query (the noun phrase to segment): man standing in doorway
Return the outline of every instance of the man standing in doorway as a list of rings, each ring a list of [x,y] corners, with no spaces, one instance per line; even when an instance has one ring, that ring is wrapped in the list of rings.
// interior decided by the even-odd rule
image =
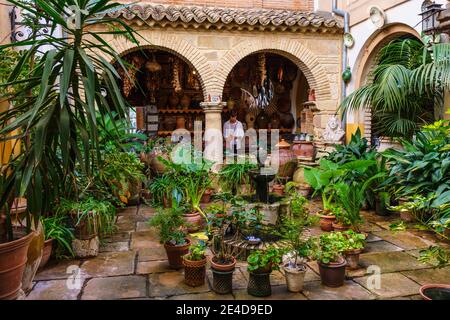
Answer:
[[[241,122],[237,120],[237,113],[235,109],[231,111],[230,119],[224,124],[223,131],[224,136],[226,143],[226,149],[228,155],[233,154],[235,159],[237,159],[238,150],[241,150],[242,139],[244,136],[244,131],[243,126]]]

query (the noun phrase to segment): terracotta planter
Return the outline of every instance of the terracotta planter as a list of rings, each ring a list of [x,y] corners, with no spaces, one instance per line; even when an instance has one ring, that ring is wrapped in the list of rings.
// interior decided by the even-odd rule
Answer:
[[[276,145],[278,149],[273,152],[272,157],[272,164],[278,164],[278,177],[285,177],[292,178],[297,167],[297,163],[294,154],[290,148],[290,144],[283,139]]]
[[[202,196],[201,199],[201,203],[206,204],[206,203],[210,203],[211,199],[211,194],[212,196],[213,191],[209,189],[208,188]]]
[[[336,217],[333,215],[325,215],[319,214],[320,220],[320,227],[322,231],[330,232],[333,231],[333,224],[336,220]]]
[[[292,150],[295,156],[299,157],[303,157],[310,158],[315,161],[315,148],[313,142],[299,141],[294,141],[294,145],[292,146]]]
[[[22,289],[26,294],[31,290],[33,285],[33,281],[40,264],[42,258],[44,246],[45,239],[43,227],[41,222],[39,222],[38,227],[34,229],[34,223],[32,228],[31,228],[34,232],[30,243],[28,247],[27,257],[27,261],[25,267],[22,278]]]
[[[182,245],[176,246],[166,243],[164,245],[168,259],[169,264],[172,269],[181,269],[183,266],[183,256],[189,253],[189,246],[191,245],[191,241],[190,240],[186,238],[186,244]]]
[[[88,221],[87,218],[83,218],[82,220],[78,221],[78,217],[77,213],[72,213],[71,215],[74,227],[74,237],[80,240],[89,240],[97,236],[98,232],[96,224],[92,221]]]
[[[347,267],[352,270],[358,268],[360,253],[361,253],[363,249],[353,249],[355,250],[351,250],[344,252],[344,255],[347,262]]]
[[[303,290],[304,279],[305,277],[306,272],[306,268],[303,266],[298,266],[298,268],[289,268],[288,265],[284,265],[283,268],[285,274],[287,286],[288,291],[293,292],[299,292]]]
[[[45,266],[48,262],[51,256],[53,245],[53,239],[49,239],[44,242],[44,246],[43,253],[41,261],[39,265],[39,269],[41,269],[45,267]]]
[[[304,197],[309,197],[310,193],[311,195],[312,188],[307,184],[299,184],[296,188],[296,189],[300,195],[302,195]]]
[[[280,184],[274,184],[272,189],[273,191],[273,193],[278,194],[276,195],[283,196],[284,194],[284,185]]]
[[[190,233],[198,232],[203,226],[204,219],[203,218],[199,212],[195,212],[193,213],[187,213],[183,215],[183,220],[184,218],[187,227],[187,231]]]
[[[334,222],[333,221],[332,226],[334,231],[339,232],[343,232],[351,229],[351,225],[345,225],[340,223]]]
[[[205,283],[206,269],[206,256],[202,260],[198,261],[193,261],[183,258],[185,281],[186,284],[192,287],[197,287],[202,285]]]
[[[338,263],[323,264],[322,262],[318,261],[319,270],[321,279],[323,285],[330,287],[339,287],[344,284],[345,276],[345,271],[346,263],[345,259],[341,258],[341,259]]]
[[[152,156],[151,165],[152,171],[159,175],[160,175],[166,172],[167,170],[166,166],[157,158],[160,156],[167,160],[169,160],[169,156],[165,154],[158,154]]]
[[[232,258],[233,260],[231,263],[227,264],[222,264],[215,262],[217,260],[215,256],[210,259],[211,268],[217,271],[226,272],[233,271],[235,268],[236,263],[236,259],[234,257]]]
[[[420,286],[419,292],[423,299],[426,300],[445,300],[449,301],[450,299],[450,285],[448,284],[428,284],[421,287]]]
[[[13,300],[17,298],[22,285],[22,278],[26,263],[29,244],[34,236],[34,232],[13,241],[0,244],[0,300]]]

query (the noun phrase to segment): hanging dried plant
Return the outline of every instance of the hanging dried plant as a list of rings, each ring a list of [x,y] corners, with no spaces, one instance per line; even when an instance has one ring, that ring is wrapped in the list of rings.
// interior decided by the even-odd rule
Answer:
[[[145,61],[144,60],[141,56],[135,55],[128,59],[124,59],[131,65],[128,68],[127,73],[128,71],[128,77],[122,70],[123,76],[121,74],[123,81],[123,93],[125,97],[129,97],[130,94],[132,90],[135,86],[136,79],[136,75],[139,70],[143,65]]]
[[[173,74],[172,85],[174,89],[175,92],[179,92],[183,90],[182,89],[180,82],[180,61],[176,58],[174,59],[173,68]]]
[[[263,85],[265,80],[267,76],[266,61],[266,57],[264,53],[263,53],[259,55],[258,60],[258,64],[260,72],[260,78],[261,76],[260,83],[261,81],[261,86]]]

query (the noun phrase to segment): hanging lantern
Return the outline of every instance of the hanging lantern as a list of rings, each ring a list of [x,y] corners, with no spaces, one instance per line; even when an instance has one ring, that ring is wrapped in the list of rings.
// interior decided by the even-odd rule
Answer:
[[[343,71],[342,78],[345,83],[348,83],[351,79],[352,75],[350,66],[349,68],[348,66],[344,72]]]

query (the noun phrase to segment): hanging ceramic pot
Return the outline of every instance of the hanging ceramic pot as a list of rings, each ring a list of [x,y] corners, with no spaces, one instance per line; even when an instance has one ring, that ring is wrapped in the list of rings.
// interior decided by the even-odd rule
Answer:
[[[347,83],[351,80],[352,75],[350,67],[347,67],[345,71],[344,71],[342,75],[342,78],[346,84]]]
[[[269,119],[267,115],[263,110],[257,117],[256,120],[256,122],[258,129],[268,129]]]

